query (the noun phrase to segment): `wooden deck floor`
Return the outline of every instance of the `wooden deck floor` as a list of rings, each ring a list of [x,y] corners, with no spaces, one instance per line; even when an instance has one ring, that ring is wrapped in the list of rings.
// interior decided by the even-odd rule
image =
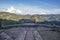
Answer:
[[[54,32],[47,30],[46,31],[47,28],[44,29],[44,28],[39,27],[41,28],[31,28],[27,27],[29,28],[25,28],[21,27],[23,28],[13,28],[0,31],[0,36],[5,40],[60,40],[59,36],[60,38],[60,35],[58,35],[59,33]],[[43,30],[42,31],[42,29],[43,29]]]

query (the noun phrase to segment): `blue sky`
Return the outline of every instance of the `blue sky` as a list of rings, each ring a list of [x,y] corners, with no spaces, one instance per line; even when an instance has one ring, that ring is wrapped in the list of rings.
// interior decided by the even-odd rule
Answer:
[[[10,6],[14,6],[16,8],[20,9],[21,7],[25,8],[24,7],[28,8],[32,8],[32,10],[35,6],[36,10],[38,8],[39,9],[50,10],[54,9],[52,10],[56,9],[54,10],[59,9],[60,9],[60,0],[0,0],[0,9],[6,9],[10,7]]]
[[[47,9],[54,8],[60,8],[60,0],[0,0],[0,8],[3,8],[8,7],[12,5],[15,6],[19,6],[19,3],[21,5],[22,3],[25,7],[25,5],[30,6],[37,6],[43,8],[49,8]]]

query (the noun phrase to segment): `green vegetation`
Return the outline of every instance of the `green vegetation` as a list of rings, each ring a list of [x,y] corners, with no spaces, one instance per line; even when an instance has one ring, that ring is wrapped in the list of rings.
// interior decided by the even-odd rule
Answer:
[[[9,20],[18,21],[22,19],[26,19],[35,20],[38,22],[42,22],[46,19],[38,17],[34,15],[30,16],[32,15],[17,15],[12,13],[4,12],[0,12],[0,19],[6,20],[4,19]]]
[[[5,40],[1,37],[0,35],[0,40]]]
[[[21,17],[15,14],[4,12],[0,12],[0,18],[8,20],[11,20],[18,21],[20,18]]]
[[[60,32],[60,28],[53,28],[52,31]]]
[[[55,16],[51,15],[17,15],[13,13],[4,12],[0,12],[0,19],[4,20],[0,22],[2,22],[2,24],[17,24],[15,23],[19,24],[19,21],[22,19],[27,19],[32,20],[37,22],[41,22],[50,21],[60,21],[60,15],[53,15]]]

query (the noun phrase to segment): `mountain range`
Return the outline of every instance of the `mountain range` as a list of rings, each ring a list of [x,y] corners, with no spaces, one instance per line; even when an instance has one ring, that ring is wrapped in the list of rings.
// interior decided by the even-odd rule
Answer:
[[[39,14],[33,15],[18,15],[14,13],[4,12],[0,12],[0,18],[10,20],[20,21],[18,20],[23,19],[27,19],[34,20],[34,19],[39,22],[40,20],[40,22],[43,21],[60,21],[60,14],[55,14],[43,15],[37,15]]]

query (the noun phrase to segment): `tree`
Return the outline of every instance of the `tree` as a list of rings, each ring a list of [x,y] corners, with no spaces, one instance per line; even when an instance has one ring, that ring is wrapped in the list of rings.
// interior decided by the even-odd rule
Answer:
[[[2,19],[0,19],[0,29],[2,25]]]

